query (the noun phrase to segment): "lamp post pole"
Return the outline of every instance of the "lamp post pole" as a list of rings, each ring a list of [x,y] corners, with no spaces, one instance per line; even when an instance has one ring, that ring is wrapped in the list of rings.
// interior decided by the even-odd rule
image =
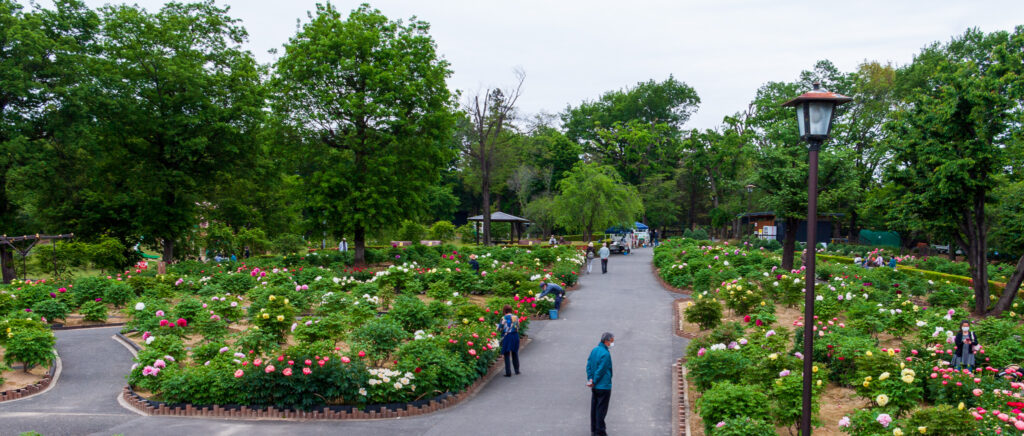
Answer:
[[[819,83],[814,83],[813,90],[782,104],[787,107],[795,107],[800,137],[808,143],[808,157],[809,171],[808,180],[807,253],[805,265],[805,290],[803,372],[802,412],[800,421],[800,435],[811,436],[811,430],[813,383],[813,359],[815,280],[817,229],[817,198],[819,151],[824,141],[828,138],[834,119],[836,106],[849,102],[852,98],[821,89]]]
[[[803,371],[803,396],[801,422],[801,435],[807,436],[811,434],[813,371],[813,356],[815,281],[816,253],[818,162],[821,140],[810,140],[809,145],[808,209],[807,218],[807,252],[805,268],[805,301],[804,324]]]

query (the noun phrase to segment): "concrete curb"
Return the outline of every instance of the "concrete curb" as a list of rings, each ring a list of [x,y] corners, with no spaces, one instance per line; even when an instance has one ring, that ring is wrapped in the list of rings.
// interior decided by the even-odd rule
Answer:
[[[236,408],[225,408],[219,405],[197,407],[190,404],[182,406],[169,407],[166,403],[148,400],[141,397],[128,386],[124,387],[118,403],[134,412],[149,416],[163,416],[241,420],[371,420],[404,418],[428,414],[453,407],[474,396],[492,379],[504,371],[504,359],[498,358],[491,366],[486,373],[464,391],[454,394],[443,394],[418,407],[408,403],[404,408],[394,409],[384,407],[376,411],[364,411],[356,409],[336,411],[326,407],[319,411],[304,411],[281,409],[270,407],[263,409],[250,409],[247,405]],[[524,348],[533,340],[527,337],[519,348]]]
[[[689,296],[692,295],[692,290],[686,289],[682,289],[673,287],[663,280],[660,274],[660,270],[652,262],[651,267],[653,273],[657,280],[665,290],[670,292]]]
[[[42,380],[26,387],[0,392],[0,403],[7,402],[13,402],[25,399],[29,397],[47,392],[54,386],[59,379],[62,369],[62,362],[56,349],[54,349],[54,360],[48,372]]]
[[[108,323],[93,325],[67,326],[58,326],[51,324],[50,327],[53,330],[79,330],[84,329],[105,328],[110,327],[123,326],[127,324],[122,322],[123,323]]]

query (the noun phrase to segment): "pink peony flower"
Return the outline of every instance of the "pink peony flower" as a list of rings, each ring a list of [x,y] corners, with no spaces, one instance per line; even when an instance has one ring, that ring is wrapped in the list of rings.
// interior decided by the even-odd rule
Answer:
[[[176,323],[179,327],[183,327],[183,328],[187,326],[187,321],[183,318],[179,318],[176,322]]]
[[[292,368],[288,367],[290,368],[285,368],[282,372],[283,375],[286,376],[291,376],[293,373]]]
[[[239,369],[235,371],[234,376],[236,378],[240,378],[244,375],[244,371],[241,369]]]
[[[267,373],[271,373],[275,371],[277,369],[273,366],[275,365],[268,365],[267,367],[266,365],[265,372]]]
[[[345,363],[350,363],[350,358],[349,358],[346,356],[342,356],[341,359],[342,362]]]
[[[849,417],[848,416],[844,416],[844,417],[840,419],[838,425],[841,427],[848,427],[851,425],[851,421]]]
[[[155,313],[156,316],[161,317],[165,315],[165,312],[162,310],[157,310]]]
[[[311,370],[309,367],[305,367],[302,369],[302,373],[305,375],[310,375],[312,371]]]
[[[365,351],[359,351],[358,354],[359,357],[365,357],[366,355]]]
[[[888,414],[883,413],[877,416],[876,421],[884,427],[888,427],[889,425],[892,421],[892,417]]]

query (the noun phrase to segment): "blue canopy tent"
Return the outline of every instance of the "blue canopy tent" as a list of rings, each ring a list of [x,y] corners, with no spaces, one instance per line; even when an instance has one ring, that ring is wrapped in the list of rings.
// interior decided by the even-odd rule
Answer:
[[[648,226],[644,224],[639,222],[635,222],[634,227],[635,229],[640,230],[648,230],[649,228]]]
[[[620,225],[621,226],[615,226],[605,230],[605,234],[621,234],[628,233],[632,232],[632,229],[626,228]],[[638,230],[647,230],[650,228],[645,224],[638,222],[634,222],[634,228]]]

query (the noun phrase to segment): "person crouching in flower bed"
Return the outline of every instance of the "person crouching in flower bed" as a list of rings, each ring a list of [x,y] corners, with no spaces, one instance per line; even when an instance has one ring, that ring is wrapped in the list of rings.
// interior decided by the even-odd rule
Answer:
[[[502,336],[500,344],[501,352],[503,356],[505,368],[505,377],[511,377],[510,359],[516,375],[520,374],[518,354],[520,340],[518,332],[519,326],[519,320],[517,316],[513,314],[513,309],[511,305],[506,305],[503,309],[504,314],[498,326],[498,328]]]
[[[560,306],[562,302],[565,295],[565,291],[562,287],[558,285],[553,283],[549,283],[542,281],[540,284],[541,294],[537,298],[538,300],[549,294],[553,294],[555,297],[555,302],[554,307],[556,310],[560,310]]]

